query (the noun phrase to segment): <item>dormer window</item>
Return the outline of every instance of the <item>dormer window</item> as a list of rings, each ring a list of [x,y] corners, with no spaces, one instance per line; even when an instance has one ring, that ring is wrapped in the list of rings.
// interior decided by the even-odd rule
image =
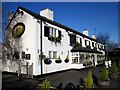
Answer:
[[[87,40],[85,40],[85,46],[87,46]]]
[[[94,42],[92,42],[92,47],[94,47]]]
[[[90,45],[90,40],[89,42],[89,47]]]
[[[70,34],[70,45],[73,46],[76,44],[76,35],[74,35]]]
[[[80,38],[80,44],[82,44],[82,38]]]

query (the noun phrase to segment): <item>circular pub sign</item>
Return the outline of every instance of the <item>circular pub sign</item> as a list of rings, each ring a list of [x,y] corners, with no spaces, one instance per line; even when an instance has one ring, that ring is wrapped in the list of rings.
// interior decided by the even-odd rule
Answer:
[[[12,35],[14,38],[18,38],[22,36],[25,30],[25,25],[21,22],[19,23],[18,23],[14,26],[12,31]]]

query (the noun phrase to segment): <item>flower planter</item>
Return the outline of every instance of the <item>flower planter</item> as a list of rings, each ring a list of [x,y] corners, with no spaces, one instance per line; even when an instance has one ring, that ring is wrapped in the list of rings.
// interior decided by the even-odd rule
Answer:
[[[67,63],[69,62],[69,59],[66,59],[64,60],[66,64]]]
[[[56,63],[61,63],[63,61],[61,60],[55,60]]]
[[[101,87],[108,87],[110,82],[109,80],[104,81],[100,80],[98,80],[98,85]]]
[[[48,65],[52,63],[52,61],[48,59],[46,59],[45,58],[44,63]]]
[[[119,73],[115,73],[115,74],[110,75],[110,77],[112,80],[116,80],[119,79],[120,75],[119,77]]]
[[[59,55],[58,59],[55,60],[56,63],[61,63],[62,61]]]

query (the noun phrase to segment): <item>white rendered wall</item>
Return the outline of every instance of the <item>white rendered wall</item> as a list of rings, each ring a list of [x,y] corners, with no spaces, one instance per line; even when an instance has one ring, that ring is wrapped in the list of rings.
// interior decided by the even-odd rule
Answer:
[[[69,37],[67,32],[63,29],[56,26],[54,26],[50,24],[48,24],[48,25],[61,31],[62,37],[61,44],[59,43],[58,42],[56,46],[55,43],[50,41],[49,41],[47,37],[44,37],[44,29],[43,32],[43,54],[47,56],[48,58],[49,54],[49,51],[57,51],[57,56],[61,56],[60,57],[62,61],[62,63],[55,63],[55,59],[51,59],[52,61],[53,62],[49,65],[44,64],[44,61],[43,64],[43,73],[48,73],[58,71],[69,69],[72,67],[70,67],[72,60],[71,62],[71,57],[70,52],[71,48],[69,44],[70,44],[69,41]],[[68,50],[69,52],[69,57],[70,61],[67,63],[64,62],[65,59],[68,54]]]

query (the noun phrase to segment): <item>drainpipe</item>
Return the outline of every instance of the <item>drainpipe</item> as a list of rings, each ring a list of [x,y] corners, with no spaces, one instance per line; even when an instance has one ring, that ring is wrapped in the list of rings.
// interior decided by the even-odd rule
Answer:
[[[41,51],[40,51],[42,55],[42,19],[40,23],[40,30],[41,28],[40,32],[41,30],[40,38],[41,40],[40,39],[41,43],[40,41],[41,47]],[[43,75],[43,69],[42,60],[42,56],[41,58],[41,75]]]

